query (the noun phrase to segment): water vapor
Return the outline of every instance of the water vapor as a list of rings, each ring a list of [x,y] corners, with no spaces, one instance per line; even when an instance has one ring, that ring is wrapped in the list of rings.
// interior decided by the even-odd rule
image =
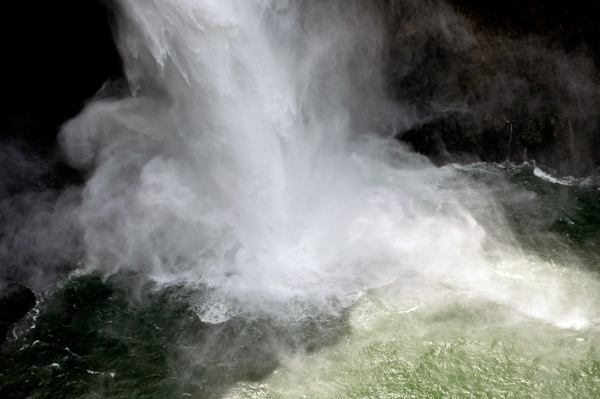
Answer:
[[[84,230],[85,266],[111,274],[127,268],[164,282],[184,280],[214,288],[219,301],[233,300],[268,310],[275,304],[307,301],[326,308],[333,302],[347,305],[351,293],[356,291],[362,262],[353,261],[344,227],[366,207],[373,207],[363,193],[372,187],[360,174],[360,155],[352,154],[351,141],[377,123],[377,107],[385,103],[380,80],[382,32],[372,12],[359,2],[318,4],[278,2],[129,2],[122,2],[123,14],[116,34],[134,97],[117,100],[106,99],[90,104],[82,114],[64,126],[60,138],[69,163],[90,173],[77,215]],[[212,310],[207,310],[200,316],[210,319]]]
[[[76,216],[83,231],[84,268],[110,275],[126,270],[163,285],[183,284],[196,299],[190,302],[203,322],[218,323],[240,314],[254,314],[297,321],[316,313],[337,314],[362,292],[418,273],[480,293],[494,300],[512,302],[511,295],[498,281],[487,255],[490,240],[483,226],[454,199],[458,192],[442,188],[453,175],[447,170],[435,169],[421,156],[380,133],[390,127],[414,123],[412,105],[392,105],[381,78],[384,68],[386,35],[381,4],[360,2],[212,1],[122,1],[117,38],[133,97],[98,99],[62,128],[60,139],[69,163],[89,175]],[[439,21],[430,28],[465,47],[474,45],[469,35],[438,13]],[[399,12],[407,16],[418,5],[407,2]],[[502,224],[501,211],[492,219]]]

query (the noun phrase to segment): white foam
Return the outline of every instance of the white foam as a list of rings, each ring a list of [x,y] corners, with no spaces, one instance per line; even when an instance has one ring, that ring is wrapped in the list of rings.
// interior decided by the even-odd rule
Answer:
[[[555,177],[545,172],[538,167],[536,166],[533,171],[534,175],[544,180],[549,182],[568,186],[572,186],[574,183],[570,180]]]

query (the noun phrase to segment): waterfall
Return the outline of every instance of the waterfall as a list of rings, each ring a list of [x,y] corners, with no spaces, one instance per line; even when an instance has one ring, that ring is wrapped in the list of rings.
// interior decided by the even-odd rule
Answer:
[[[223,320],[211,310],[233,301],[273,312],[277,303],[309,302],[319,307],[346,306],[355,293],[394,276],[367,278],[371,261],[394,262],[394,241],[407,234],[404,188],[380,193],[380,183],[372,181],[365,159],[377,150],[383,158],[396,156],[409,164],[428,164],[389,139],[374,136],[370,131],[385,96],[377,91],[382,35],[370,10],[356,2],[309,5],[278,1],[124,1],[117,38],[134,97],[97,100],[63,128],[60,139],[71,165],[90,171],[78,217],[84,230],[85,267],[111,274],[123,269],[136,271],[164,284],[184,282],[214,289],[215,305],[200,316],[206,319]],[[372,247],[382,225],[395,236]],[[365,86],[374,90],[363,95]]]
[[[61,142],[71,164],[90,172],[77,216],[84,231],[84,267],[110,275],[127,269],[160,284],[183,284],[202,293],[194,306],[203,322],[221,322],[240,312],[304,318],[307,312],[338,313],[363,291],[393,282],[410,272],[427,273],[497,300],[512,302],[510,290],[494,280],[494,267],[484,255],[489,242],[485,230],[448,190],[436,190],[448,171],[436,169],[395,141],[370,130],[381,116],[376,109],[388,106],[378,78],[383,31],[377,28],[375,11],[358,2],[294,3],[286,1],[123,1],[117,37],[133,97],[96,100],[61,131]],[[528,312],[537,305],[526,301],[518,305]]]
[[[108,86],[75,117],[63,125],[58,139],[67,162],[86,177],[81,191],[71,189],[55,212],[62,228],[78,238],[77,268],[44,296],[32,316],[16,328],[8,343],[18,369],[0,362],[0,375],[7,374],[8,393],[19,392],[21,381],[46,393],[58,386],[70,395],[98,392],[106,396],[201,397],[298,397],[297,385],[314,397],[396,397],[415,389],[424,398],[513,389],[547,389],[529,382],[540,376],[546,384],[560,374],[581,375],[579,368],[594,369],[593,346],[600,316],[600,281],[587,269],[598,259],[590,242],[598,180],[557,177],[553,171],[532,161],[521,165],[476,163],[438,167],[393,137],[395,128],[415,124],[414,107],[390,99],[384,79],[386,33],[381,22],[385,9],[377,2],[353,0],[119,0],[115,36],[126,74],[128,92],[107,97]],[[517,124],[507,120],[509,154],[517,144]],[[28,356],[44,353],[35,369],[25,368]],[[543,358],[548,351],[565,351],[557,360]],[[562,370],[571,361],[574,372]]]

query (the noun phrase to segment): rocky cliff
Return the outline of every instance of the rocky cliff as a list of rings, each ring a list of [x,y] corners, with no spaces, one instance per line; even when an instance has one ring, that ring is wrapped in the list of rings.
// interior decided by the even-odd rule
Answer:
[[[521,162],[533,160],[554,168],[562,175],[588,175],[600,165],[599,114],[599,82],[598,78],[599,50],[598,6],[590,2],[546,2],[534,0],[518,2],[509,0],[482,3],[468,0],[436,1],[396,1],[387,4],[392,12],[388,18],[390,32],[387,74],[391,95],[399,101],[405,101],[413,107],[416,121],[409,129],[398,132],[398,137],[439,164],[458,161]]]

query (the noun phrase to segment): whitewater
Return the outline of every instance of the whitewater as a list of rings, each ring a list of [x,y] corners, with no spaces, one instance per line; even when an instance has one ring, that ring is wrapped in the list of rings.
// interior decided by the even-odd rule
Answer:
[[[382,74],[385,41],[377,3],[348,1],[226,0],[121,0],[115,34],[131,95],[102,95],[62,127],[59,138],[67,162],[87,176],[78,203],[68,211],[82,240],[77,269],[42,296],[36,309],[15,330],[0,368],[0,394],[16,398],[53,397],[391,398],[416,397],[598,397],[600,359],[596,353],[600,315],[600,284],[596,240],[599,185],[597,178],[564,178],[538,164],[483,164],[435,166],[392,136],[416,121],[411,108],[388,99]]]

